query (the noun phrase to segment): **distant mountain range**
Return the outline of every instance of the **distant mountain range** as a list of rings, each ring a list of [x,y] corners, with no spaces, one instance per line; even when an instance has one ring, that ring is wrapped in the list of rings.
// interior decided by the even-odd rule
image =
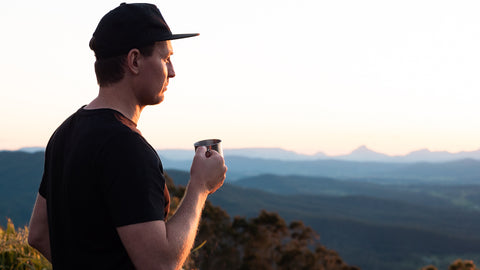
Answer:
[[[225,150],[225,161],[229,169],[227,175],[227,181],[235,181],[242,178],[256,176],[264,174],[314,176],[328,177],[386,184],[414,184],[425,183],[460,184],[480,184],[480,157],[476,158],[475,154],[480,155],[476,152],[465,152],[454,154],[442,152],[417,151],[403,157],[392,157],[374,152],[365,147],[361,147],[348,155],[342,157],[326,158],[318,155],[316,159],[311,159],[296,153],[279,149],[261,149],[257,148]],[[193,150],[157,150],[161,157],[164,168],[185,171],[189,171],[193,155]],[[30,148],[18,152],[37,152],[44,149]],[[427,157],[428,162],[424,161],[413,161],[415,156],[420,160],[424,160],[419,157]]]
[[[254,158],[250,158],[238,156],[226,156],[225,161],[228,168],[227,181],[236,181],[242,178],[266,174],[286,175],[317,176],[354,180],[386,184],[418,184],[422,183],[463,184],[476,184],[480,183],[480,160],[470,159],[464,159],[445,162],[427,162],[405,163],[383,162],[366,162],[339,160],[316,160],[294,161]],[[191,160],[173,160],[166,158],[161,158],[165,169],[174,169],[186,171],[190,170]]]
[[[423,149],[411,152],[405,155],[392,156],[376,152],[365,146],[361,146],[346,155],[330,156],[320,152],[313,155],[309,155],[301,154],[279,148],[253,148],[231,149],[224,149],[225,156],[239,156],[243,157],[295,161],[328,160],[330,159],[348,161],[402,163],[427,162],[444,162],[465,159],[476,159],[480,160],[480,149],[475,151],[464,151],[455,153],[451,153],[446,151],[431,151],[427,149]],[[181,160],[190,159],[194,156],[191,150],[158,150],[159,154],[166,158],[174,160]]]
[[[311,155],[300,154],[293,151],[286,150],[279,148],[252,148],[230,149],[224,149],[225,156],[238,156],[252,158],[271,159],[275,160],[296,161],[326,160],[331,159],[349,161],[401,163],[428,162],[444,162],[465,159],[476,159],[480,160],[480,149],[475,151],[464,151],[455,153],[451,153],[446,151],[431,151],[427,149],[423,149],[411,152],[405,155],[392,156],[376,152],[370,149],[366,146],[361,146],[349,153],[350,154],[333,156],[327,155],[321,152]],[[191,160],[193,157],[193,150],[169,149],[159,149],[158,152],[161,157],[176,161],[183,160]],[[44,151],[44,147],[27,147],[17,150],[20,151],[32,153],[40,151]]]

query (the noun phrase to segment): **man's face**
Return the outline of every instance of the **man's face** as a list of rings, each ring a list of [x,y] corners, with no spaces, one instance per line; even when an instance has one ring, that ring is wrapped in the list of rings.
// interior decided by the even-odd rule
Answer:
[[[164,93],[167,89],[169,78],[173,78],[175,74],[172,63],[170,58],[173,52],[170,40],[155,43],[155,47],[152,55],[147,57],[143,56],[142,63],[138,79],[139,87],[136,95],[140,105],[152,105],[161,103],[164,98]]]

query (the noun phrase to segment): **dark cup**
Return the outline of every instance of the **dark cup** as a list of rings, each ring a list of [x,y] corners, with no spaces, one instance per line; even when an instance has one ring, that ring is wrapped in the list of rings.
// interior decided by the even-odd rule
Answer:
[[[207,149],[207,151],[215,150],[217,152],[223,157],[223,150],[221,144],[221,140],[219,139],[209,139],[200,141],[194,143],[195,151],[200,146],[205,146]]]

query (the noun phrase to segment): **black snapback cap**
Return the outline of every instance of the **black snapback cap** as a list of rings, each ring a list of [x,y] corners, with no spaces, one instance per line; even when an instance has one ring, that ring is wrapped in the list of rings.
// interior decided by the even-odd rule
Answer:
[[[139,3],[129,4],[123,3],[116,8],[107,13],[100,21],[90,41],[90,47],[95,53],[97,59],[102,59],[116,56],[128,53],[132,48],[140,48],[158,41],[162,41],[186,38],[200,35],[198,33],[180,34],[173,34],[164,19],[159,10],[155,5],[146,3]]]

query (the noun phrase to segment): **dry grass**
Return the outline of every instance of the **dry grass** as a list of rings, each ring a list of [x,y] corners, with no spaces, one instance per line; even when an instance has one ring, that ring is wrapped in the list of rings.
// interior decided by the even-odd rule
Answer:
[[[15,229],[13,222],[8,218],[7,228],[0,227],[0,270],[51,270],[52,268],[51,264],[35,249],[28,245],[27,239],[28,237],[28,229],[27,227]]]

